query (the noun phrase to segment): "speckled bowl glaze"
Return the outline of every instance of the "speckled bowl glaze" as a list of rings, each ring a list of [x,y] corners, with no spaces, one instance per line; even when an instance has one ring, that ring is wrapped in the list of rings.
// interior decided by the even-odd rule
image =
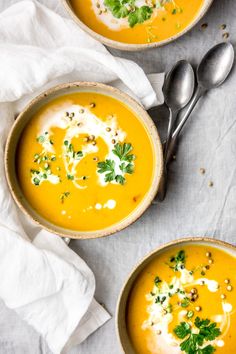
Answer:
[[[65,8],[71,17],[79,26],[81,28],[95,39],[107,46],[117,49],[127,51],[137,51],[144,50],[152,48],[160,47],[169,43],[182,36],[193,28],[202,18],[206,13],[214,0],[205,0],[199,12],[192,22],[179,33],[165,40],[158,42],[149,43],[145,44],[129,44],[116,41],[112,40],[101,35],[92,30],[86,25],[82,22],[74,12],[70,4],[70,0],[61,0]]]
[[[135,221],[141,216],[151,203],[157,193],[162,174],[163,166],[163,158],[161,142],[156,128],[152,120],[144,109],[136,101],[126,94],[112,87],[98,83],[84,82],[77,82],[59,85],[43,93],[31,101],[25,109],[20,114],[17,118],[9,134],[6,145],[5,152],[5,168],[7,180],[11,193],[15,201],[21,210],[40,226],[50,231],[63,237],[82,239],[94,238],[106,236],[114,233],[126,227]],[[47,103],[56,98],[68,94],[78,92],[95,92],[110,96],[124,103],[135,113],[148,132],[153,145],[154,157],[155,158],[153,176],[153,182],[144,198],[134,211],[124,219],[113,225],[102,230],[94,231],[75,231],[60,227],[51,223],[36,212],[30,205],[22,193],[17,177],[16,170],[16,156],[17,146],[23,130],[28,123],[39,109]]]
[[[182,246],[188,244],[197,244],[211,246],[225,251],[235,256],[236,258],[236,247],[230,244],[216,239],[204,237],[189,237],[176,240],[161,246],[148,255],[136,266],[128,277],[122,290],[119,297],[117,306],[116,317],[116,324],[117,336],[119,340],[123,353],[128,354],[137,354],[133,348],[132,344],[129,338],[126,321],[127,305],[130,293],[132,289],[133,285],[135,281],[139,275],[150,262],[156,258],[163,252],[172,248],[176,246]]]

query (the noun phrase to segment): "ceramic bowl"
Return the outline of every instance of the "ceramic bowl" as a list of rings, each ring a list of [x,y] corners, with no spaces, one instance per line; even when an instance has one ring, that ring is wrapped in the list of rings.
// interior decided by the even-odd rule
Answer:
[[[74,12],[70,4],[70,0],[61,0],[64,6],[68,13],[71,17],[79,26],[81,28],[95,39],[107,46],[117,49],[121,50],[130,51],[136,51],[148,49],[158,47],[160,47],[169,43],[182,36],[193,28],[202,18],[205,15],[213,1],[214,0],[204,0],[201,9],[197,15],[190,24],[177,34],[167,39],[157,42],[150,43],[144,44],[129,44],[116,41],[110,39],[99,34],[92,30],[80,20],[78,16]],[[82,1],[84,0],[79,0]]]
[[[236,247],[228,243],[218,240],[210,238],[200,237],[193,238],[185,238],[173,241],[169,243],[163,245],[158,248],[150,254],[145,257],[135,268],[131,273],[128,278],[123,288],[119,297],[117,308],[116,317],[116,324],[117,334],[123,353],[128,354],[136,354],[136,353],[129,338],[126,322],[127,304],[128,304],[129,296],[135,281],[139,275],[149,263],[157,257],[163,252],[172,248],[176,246],[182,246],[188,244],[197,244],[210,246],[218,248],[236,256]]]
[[[137,220],[149,206],[157,193],[160,181],[162,175],[163,163],[162,145],[156,128],[152,120],[144,109],[136,101],[126,94],[112,87],[98,83],[84,82],[76,82],[74,83],[69,83],[57,86],[43,93],[31,101],[25,109],[20,114],[17,118],[9,134],[6,145],[5,154],[5,166],[7,181],[12,195],[19,208],[40,226],[63,237],[86,239],[106,236],[121,230]],[[137,208],[129,215],[126,218],[115,224],[102,230],[94,231],[75,231],[63,228],[53,224],[48,221],[36,212],[30,205],[25,198],[18,182],[16,171],[16,153],[19,140],[23,130],[28,123],[39,109],[47,103],[56,98],[71,93],[84,92],[86,91],[99,93],[110,96],[126,104],[137,116],[148,131],[153,144],[155,161],[153,177],[153,182],[144,198]]]

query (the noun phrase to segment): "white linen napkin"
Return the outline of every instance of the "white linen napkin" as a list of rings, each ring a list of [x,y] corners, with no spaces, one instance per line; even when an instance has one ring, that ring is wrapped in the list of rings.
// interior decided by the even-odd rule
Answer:
[[[1,281],[0,296],[8,307],[15,310],[19,316],[36,329],[44,337],[52,353],[59,353],[73,345],[80,343],[90,334],[110,318],[109,314],[94,300],[95,282],[93,274],[83,260],[70,249],[61,238],[35,226],[17,209],[10,195],[5,179],[3,162],[5,141],[15,116],[30,99],[45,89],[61,82],[80,80],[110,82],[119,87],[127,90],[147,108],[160,103],[162,99],[163,74],[151,75],[152,86],[143,71],[137,64],[127,60],[113,57],[104,47],[82,31],[69,19],[64,18],[35,1],[26,0],[17,3],[0,13],[0,110],[1,114],[0,135],[0,240],[0,277]]]

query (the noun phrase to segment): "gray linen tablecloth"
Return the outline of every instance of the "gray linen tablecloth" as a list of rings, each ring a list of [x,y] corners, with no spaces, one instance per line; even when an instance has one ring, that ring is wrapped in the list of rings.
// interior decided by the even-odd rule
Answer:
[[[115,332],[115,311],[117,299],[121,288],[127,276],[138,261],[142,259],[144,255],[163,243],[180,237],[205,235],[236,243],[236,74],[235,69],[231,76],[223,86],[209,93],[198,105],[194,112],[191,120],[188,124],[180,141],[176,161],[170,166],[168,195],[164,203],[151,206],[142,218],[127,229],[115,235],[103,239],[83,241],[72,241],[70,245],[87,263],[94,272],[96,279],[96,299],[105,304],[108,311],[112,314],[113,318],[90,337],[81,345],[71,350],[70,354],[117,354],[121,353]],[[236,38],[236,0],[215,0],[207,15],[191,32],[168,46],[138,53],[123,53],[117,50],[110,50],[113,54],[131,59],[141,65],[147,73],[166,71],[177,61],[184,58],[190,60],[195,66],[207,50],[215,44],[223,40],[221,35],[225,32],[229,32],[231,41],[234,45]],[[26,325],[11,311],[5,308],[4,304],[0,301],[0,354],[46,354],[50,353],[45,343],[33,329]],[[163,132],[166,121],[165,113],[158,109],[153,116],[160,131]],[[39,0],[44,4],[63,13],[64,12],[58,0]],[[15,0],[1,0],[0,10],[17,1]],[[204,23],[208,23],[208,27],[204,31],[200,26]],[[228,25],[225,31],[219,28],[223,24]],[[200,172],[200,168],[205,168],[206,172],[203,176]],[[209,187],[209,182],[213,182],[213,186]]]

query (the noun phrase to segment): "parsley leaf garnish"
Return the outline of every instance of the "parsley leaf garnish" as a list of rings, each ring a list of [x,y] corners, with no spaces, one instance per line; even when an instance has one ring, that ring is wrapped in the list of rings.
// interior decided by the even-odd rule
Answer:
[[[117,143],[112,151],[113,154],[118,157],[121,162],[119,166],[120,173],[118,174],[117,175],[116,170],[115,161],[111,159],[106,159],[105,161],[99,162],[98,161],[97,167],[98,165],[98,170],[97,172],[101,174],[105,173],[105,179],[104,177],[105,182],[110,182],[115,181],[120,184],[124,186],[125,180],[124,174],[132,174],[134,171],[134,166],[133,161],[136,157],[134,155],[129,153],[133,150],[131,143],[127,143],[121,144]]]
[[[104,0],[104,5],[111,11],[113,16],[117,18],[124,18],[128,16],[129,12],[128,8],[125,5],[129,3],[131,1],[127,0]]]
[[[130,143],[126,143],[122,144],[124,145],[117,143],[112,151],[114,154],[114,155],[118,156],[121,161],[125,161],[130,162],[134,160],[135,158],[136,157],[132,154],[128,154],[132,151],[132,146]]]
[[[216,350],[212,345],[208,345],[202,348],[205,342],[212,341],[216,339],[221,333],[220,329],[216,327],[216,323],[212,322],[208,319],[201,319],[197,317],[194,322],[194,324],[199,331],[198,333],[193,333],[190,324],[186,322],[182,322],[177,326],[175,327],[174,332],[179,339],[185,339],[180,345],[180,349],[187,354],[211,354]]]
[[[98,165],[98,173],[106,173],[105,176],[105,182],[109,182],[113,181],[116,177],[115,170],[115,162],[113,160],[107,159],[103,162],[99,162]]]
[[[139,7],[135,5],[136,0],[104,0],[104,4],[111,12],[114,17],[119,18],[128,18],[128,22],[130,27],[134,27],[137,24],[142,23],[149,19],[150,19],[151,15],[152,15],[153,11],[152,7],[146,5]]]
[[[149,20],[153,12],[152,8],[151,8],[148,6],[143,6],[139,8],[136,8],[134,12],[130,12],[128,18],[129,26],[132,27],[133,27],[137,24],[139,24],[144,22],[147,20]]]
[[[181,322],[180,325],[177,326],[174,330],[174,331],[178,338],[183,339],[189,334],[191,333],[191,328],[189,324],[185,322]]]

